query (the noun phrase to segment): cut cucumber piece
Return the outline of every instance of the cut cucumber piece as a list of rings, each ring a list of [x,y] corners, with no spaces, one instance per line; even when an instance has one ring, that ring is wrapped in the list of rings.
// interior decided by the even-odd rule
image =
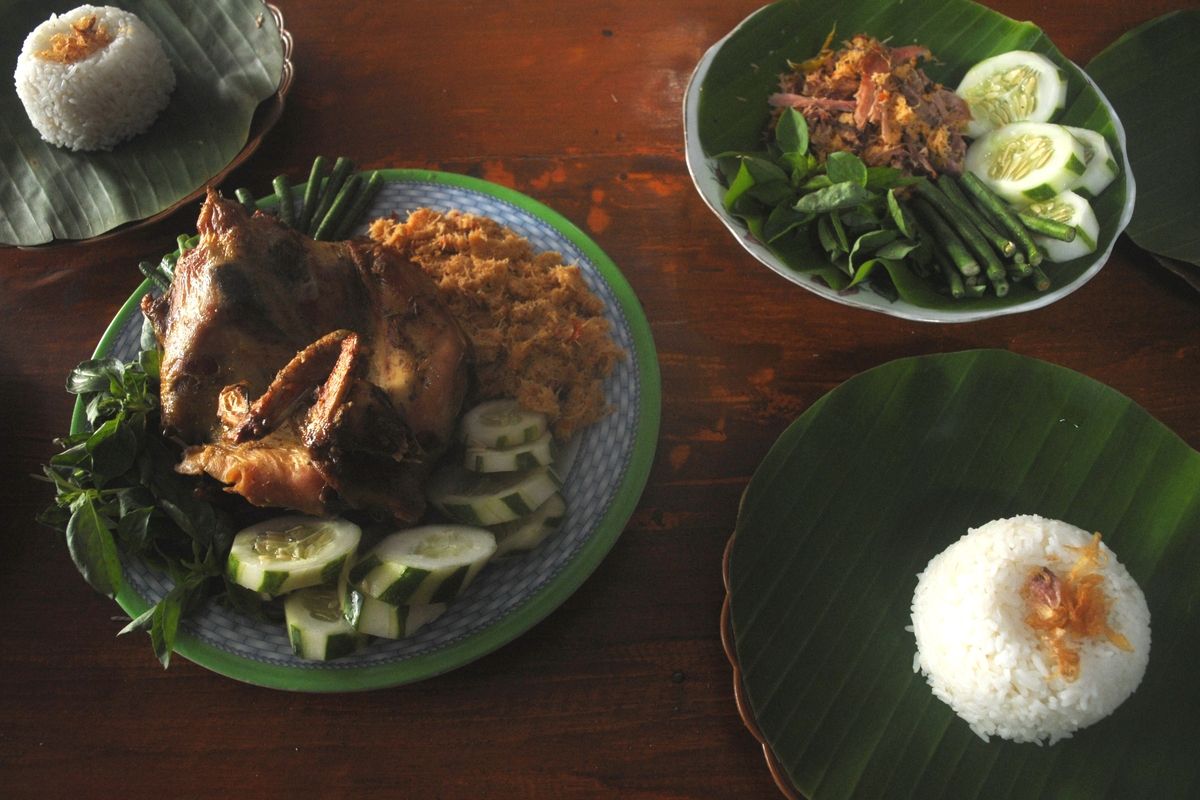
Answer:
[[[359,633],[382,638],[397,639],[413,635],[422,627],[441,615],[447,607],[444,603],[395,606],[376,599],[360,591],[348,587],[343,597],[343,613],[347,620],[356,627]]]
[[[547,431],[547,420],[544,414],[524,410],[513,399],[499,399],[482,403],[469,410],[463,417],[461,424],[463,437],[468,447],[503,448],[515,447],[536,440]]]
[[[496,526],[492,529],[497,541],[497,558],[512,552],[531,550],[539,544],[548,536],[558,529],[566,515],[567,505],[561,494],[555,493],[535,511],[526,517]]]
[[[548,431],[533,441],[512,447],[504,448],[469,447],[465,450],[463,463],[466,468],[475,472],[491,473],[496,472],[512,472],[550,465],[553,460],[553,435]]]
[[[1099,231],[1099,224],[1092,208],[1087,200],[1074,192],[1064,191],[1051,200],[1032,204],[1025,209],[1026,213],[1076,227],[1076,237],[1070,242],[1064,242],[1043,235],[1034,235],[1034,239],[1049,260],[1058,263],[1088,255],[1096,250]]]
[[[285,619],[293,653],[303,658],[313,660],[330,660],[355,652],[363,642],[363,636],[343,616],[341,598],[336,586],[318,586],[292,592],[284,602]]]
[[[1066,105],[1067,83],[1058,67],[1044,55],[1028,51],[1015,50],[985,59],[968,70],[956,91],[968,104],[973,117],[965,133],[971,137],[977,137],[1008,124],[1021,121],[1048,122],[1056,110]]]
[[[398,532],[386,537],[350,569],[349,585],[367,595],[390,605],[413,605],[448,602],[464,591],[496,550],[495,536],[489,531],[463,525],[429,525]]]
[[[445,514],[469,525],[488,526],[512,521],[533,512],[560,488],[559,480],[547,466],[521,472],[491,473],[477,473],[453,463],[438,471],[430,480],[427,491],[431,503]]]
[[[1014,204],[1051,200],[1059,193],[1076,184],[1086,169],[1084,147],[1064,126],[1037,122],[1018,122],[997,129],[974,141],[967,150],[965,167],[1002,197]]]
[[[251,590],[272,597],[298,589],[336,582],[349,556],[357,548],[361,535],[360,527],[340,518],[328,519],[299,515],[271,519],[243,529],[234,538],[226,567],[226,574],[232,582]]]
[[[1119,173],[1119,166],[1105,137],[1098,132],[1083,128],[1063,126],[1083,144],[1086,169],[1072,189],[1083,196],[1093,199],[1098,196],[1115,180]]]

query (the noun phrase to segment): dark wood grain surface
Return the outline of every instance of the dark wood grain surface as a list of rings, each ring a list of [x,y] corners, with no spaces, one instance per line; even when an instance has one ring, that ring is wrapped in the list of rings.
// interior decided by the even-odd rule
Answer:
[[[364,167],[429,167],[474,175],[521,190],[559,211],[589,233],[621,268],[642,302],[658,349],[663,381],[663,421],[654,468],[639,506],[613,551],[577,593],[528,634],[464,668],[415,685],[359,694],[302,696],[243,685],[179,659],[164,672],[141,634],[117,638],[121,610],[83,583],[58,535],[32,521],[52,493],[32,478],[67,428],[73,399],[63,391],[64,376],[93,349],[108,322],[141,280],[135,264],[172,249],[176,234],[193,229],[195,206],[151,227],[92,245],[0,251],[0,501],[4,510],[0,587],[3,627],[0,794],[7,797],[95,797],[730,798],[778,796],[758,748],[737,715],[719,633],[721,555],[745,484],[778,434],[818,396],[860,371],[901,356],[997,346],[1076,369],[1132,397],[1194,447],[1200,447],[1200,295],[1123,238],[1097,278],[1048,309],[966,325],[923,325],[834,305],[782,280],[746,255],[696,195],[682,159],[681,102],[690,73],[703,51],[759,5],[757,0],[371,2],[280,2],[295,47],[296,80],[282,118],[258,153],[224,184],[265,188],[282,171],[301,179],[316,154],[348,154]],[[1184,3],[993,0],[997,10],[1040,24],[1068,57],[1083,64],[1129,28]]]

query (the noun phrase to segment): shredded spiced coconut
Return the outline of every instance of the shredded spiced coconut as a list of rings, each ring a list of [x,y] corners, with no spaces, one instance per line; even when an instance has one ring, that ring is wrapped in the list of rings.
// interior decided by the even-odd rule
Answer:
[[[909,173],[935,177],[940,173],[961,174],[966,145],[962,135],[971,116],[967,104],[956,94],[928,78],[919,66],[920,60],[932,58],[929,49],[916,45],[892,48],[870,36],[860,34],[851,38],[843,49],[835,52],[826,45],[816,57],[797,65],[780,77],[780,91],[768,99],[777,113],[790,106],[803,114],[809,127],[810,149],[822,162],[830,152],[849,151],[859,156],[868,166],[892,166]]]
[[[444,214],[425,208],[415,210],[405,220],[380,218],[370,225],[370,237],[414,260],[433,278],[441,296],[474,345],[478,400],[507,397],[516,399],[523,408],[547,414],[556,437],[562,439],[605,416],[610,410],[603,393],[603,381],[626,354],[612,339],[603,303],[586,285],[578,267],[565,265],[558,252],[535,253],[526,239],[486,217],[451,211]]]

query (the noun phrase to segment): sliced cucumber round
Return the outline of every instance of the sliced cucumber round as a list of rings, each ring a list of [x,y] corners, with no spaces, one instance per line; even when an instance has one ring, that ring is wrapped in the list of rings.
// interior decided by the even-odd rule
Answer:
[[[336,582],[350,555],[357,548],[361,535],[360,527],[339,517],[330,519],[296,515],[291,515],[264,521],[240,531],[234,538],[226,566],[226,574],[232,582],[256,592],[273,597],[298,589]]]
[[[500,399],[484,402],[474,407],[463,416],[461,426],[463,437],[468,447],[503,448],[515,447],[536,440],[547,431],[547,420],[544,414],[524,410],[514,399]]]
[[[1080,141],[1084,150],[1085,170],[1072,189],[1080,194],[1093,199],[1098,196],[1115,180],[1119,173],[1119,166],[1105,137],[1098,132],[1083,128],[1063,126]]]
[[[973,142],[967,150],[965,167],[1002,197],[1012,203],[1027,203],[1053,199],[1057,194],[1076,184],[1086,169],[1084,147],[1064,126],[1038,122],[1018,122],[996,129]]]
[[[351,568],[349,578],[350,585],[367,595],[390,605],[412,605],[449,602],[463,592],[496,550],[495,536],[489,531],[464,525],[429,525],[398,532],[386,537]]]
[[[966,132],[969,137],[978,137],[990,131],[1008,124],[1021,121],[1048,122],[1056,110],[1066,105],[1067,83],[1058,67],[1046,57],[1035,52],[1015,50],[985,59],[968,70],[958,87],[957,94],[966,101],[973,115]]]
[[[293,652],[303,658],[313,660],[330,660],[355,652],[363,642],[363,636],[343,616],[341,599],[336,586],[316,586],[292,592],[284,602],[285,619]]]
[[[566,515],[567,505],[560,493],[555,493],[531,514],[516,520],[492,527],[497,543],[496,558],[512,552],[531,550],[539,544],[548,536],[558,529]]]
[[[491,473],[496,472],[512,472],[546,466],[553,462],[553,435],[548,431],[533,441],[512,447],[504,448],[469,447],[465,450],[463,463],[466,468],[475,472]]]
[[[560,488],[559,480],[549,468],[542,467],[520,472],[490,473],[477,473],[456,464],[450,464],[438,471],[430,480],[427,491],[431,503],[445,514],[468,525],[488,526],[512,521],[533,512]]]
[[[1064,191],[1051,200],[1031,204],[1025,209],[1026,213],[1072,226],[1076,228],[1076,237],[1069,243],[1041,235],[1034,235],[1034,239],[1050,261],[1064,262],[1090,254],[1096,250],[1099,231],[1098,221],[1090,204],[1086,199],[1071,191]]]
[[[382,638],[397,639],[413,635],[422,627],[440,616],[447,607],[444,603],[436,603],[412,605],[391,605],[352,588],[348,588],[343,600],[343,611],[346,618],[355,626],[359,633]]]

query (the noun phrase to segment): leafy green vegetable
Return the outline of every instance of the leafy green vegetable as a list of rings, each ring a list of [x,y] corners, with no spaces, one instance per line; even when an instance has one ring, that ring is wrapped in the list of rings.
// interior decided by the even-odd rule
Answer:
[[[115,597],[124,582],[119,553],[120,548],[168,571],[175,582],[174,590],[123,630],[148,630],[156,656],[167,667],[181,615],[201,600],[224,590],[221,568],[233,535],[231,522],[210,505],[193,497],[194,481],[173,471],[177,456],[159,436],[147,434],[159,427],[157,390],[159,355],[156,346],[129,363],[109,358],[84,361],[70,374],[65,388],[85,401],[87,429],[58,441],[63,450],[51,458],[42,471],[55,488],[55,502],[39,516],[39,521],[64,533],[70,554],[86,581],[105,596]],[[169,275],[183,247],[150,270],[157,276]]]

